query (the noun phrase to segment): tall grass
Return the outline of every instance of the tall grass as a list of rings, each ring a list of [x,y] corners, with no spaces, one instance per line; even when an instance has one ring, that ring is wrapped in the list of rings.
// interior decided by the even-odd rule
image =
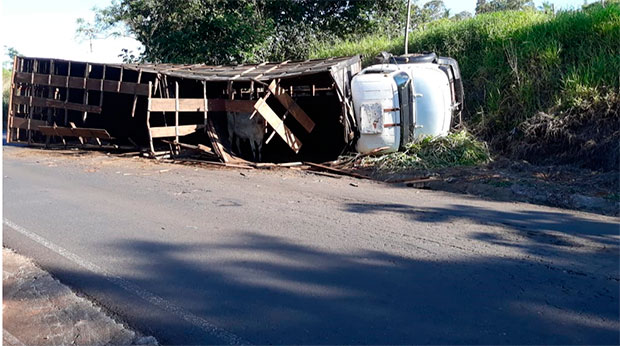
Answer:
[[[460,65],[466,94],[465,119],[472,130],[502,147],[509,144],[506,140],[508,134],[526,119],[540,111],[553,114],[578,109],[584,109],[606,98],[609,93],[618,95],[620,83],[620,2],[611,2],[604,7],[596,5],[582,11],[564,11],[555,15],[532,11],[511,11],[482,14],[468,20],[456,21],[447,19],[434,22],[411,34],[409,48],[410,52],[434,51],[441,55],[456,58]],[[319,46],[313,54],[313,58],[339,55],[364,54],[364,64],[369,64],[374,56],[383,50],[398,54],[403,54],[402,38],[390,40],[380,36],[373,36],[351,41]]]

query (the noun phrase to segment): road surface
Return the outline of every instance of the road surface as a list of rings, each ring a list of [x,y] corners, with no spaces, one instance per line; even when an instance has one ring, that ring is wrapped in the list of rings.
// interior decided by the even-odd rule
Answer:
[[[614,218],[523,204],[485,201],[477,198],[349,179],[334,179],[291,170],[274,171],[217,169],[156,163],[145,159],[111,157],[99,153],[55,152],[4,146],[4,210],[3,244],[33,259],[53,275],[138,330],[156,337],[163,344],[480,344],[619,344],[619,222]]]

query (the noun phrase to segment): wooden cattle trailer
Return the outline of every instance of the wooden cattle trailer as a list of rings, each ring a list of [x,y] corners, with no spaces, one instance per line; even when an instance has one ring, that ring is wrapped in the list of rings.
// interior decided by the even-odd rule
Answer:
[[[14,60],[7,131],[7,142],[19,142],[48,147],[55,146],[69,146],[115,148],[142,148],[154,155],[162,148],[178,152],[185,147],[202,148],[224,163],[233,160],[237,156],[246,156],[243,151],[233,152],[228,138],[227,119],[234,112],[252,113],[265,119],[269,131],[264,138],[264,157],[266,161],[315,160],[323,161],[335,158],[352,142],[356,125],[352,107],[349,81],[361,68],[360,56],[327,59],[230,66],[159,64],[103,64],[44,58],[18,57]]]

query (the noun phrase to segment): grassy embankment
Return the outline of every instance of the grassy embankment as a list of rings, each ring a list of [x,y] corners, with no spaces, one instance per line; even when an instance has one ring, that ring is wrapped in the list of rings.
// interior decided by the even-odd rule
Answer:
[[[471,133],[489,142],[494,153],[539,163],[569,163],[596,169],[618,169],[620,145],[620,3],[612,2],[604,8],[599,5],[592,5],[586,10],[561,12],[555,15],[531,11],[513,11],[484,14],[464,21],[440,20],[427,25],[426,29],[413,32],[410,38],[410,52],[434,51],[443,56],[450,56],[458,60],[463,78],[466,96],[465,122]],[[381,51],[403,54],[402,38],[391,40],[378,36],[326,45],[315,50],[312,57],[342,56],[362,53],[366,66]]]

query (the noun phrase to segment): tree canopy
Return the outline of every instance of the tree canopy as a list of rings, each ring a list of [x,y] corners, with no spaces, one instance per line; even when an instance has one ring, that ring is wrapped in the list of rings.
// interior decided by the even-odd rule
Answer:
[[[343,0],[320,1],[316,0],[120,0],[103,9],[97,9],[94,26],[96,32],[120,35],[131,35],[144,45],[141,59],[152,62],[193,63],[204,62],[218,64],[301,58],[308,54],[308,50],[314,42],[334,38],[348,38],[378,31],[389,34],[399,34],[403,29],[407,4],[402,0],[359,0],[355,1]],[[82,27],[90,29],[82,31],[82,36],[92,37],[95,32],[81,21]]]

